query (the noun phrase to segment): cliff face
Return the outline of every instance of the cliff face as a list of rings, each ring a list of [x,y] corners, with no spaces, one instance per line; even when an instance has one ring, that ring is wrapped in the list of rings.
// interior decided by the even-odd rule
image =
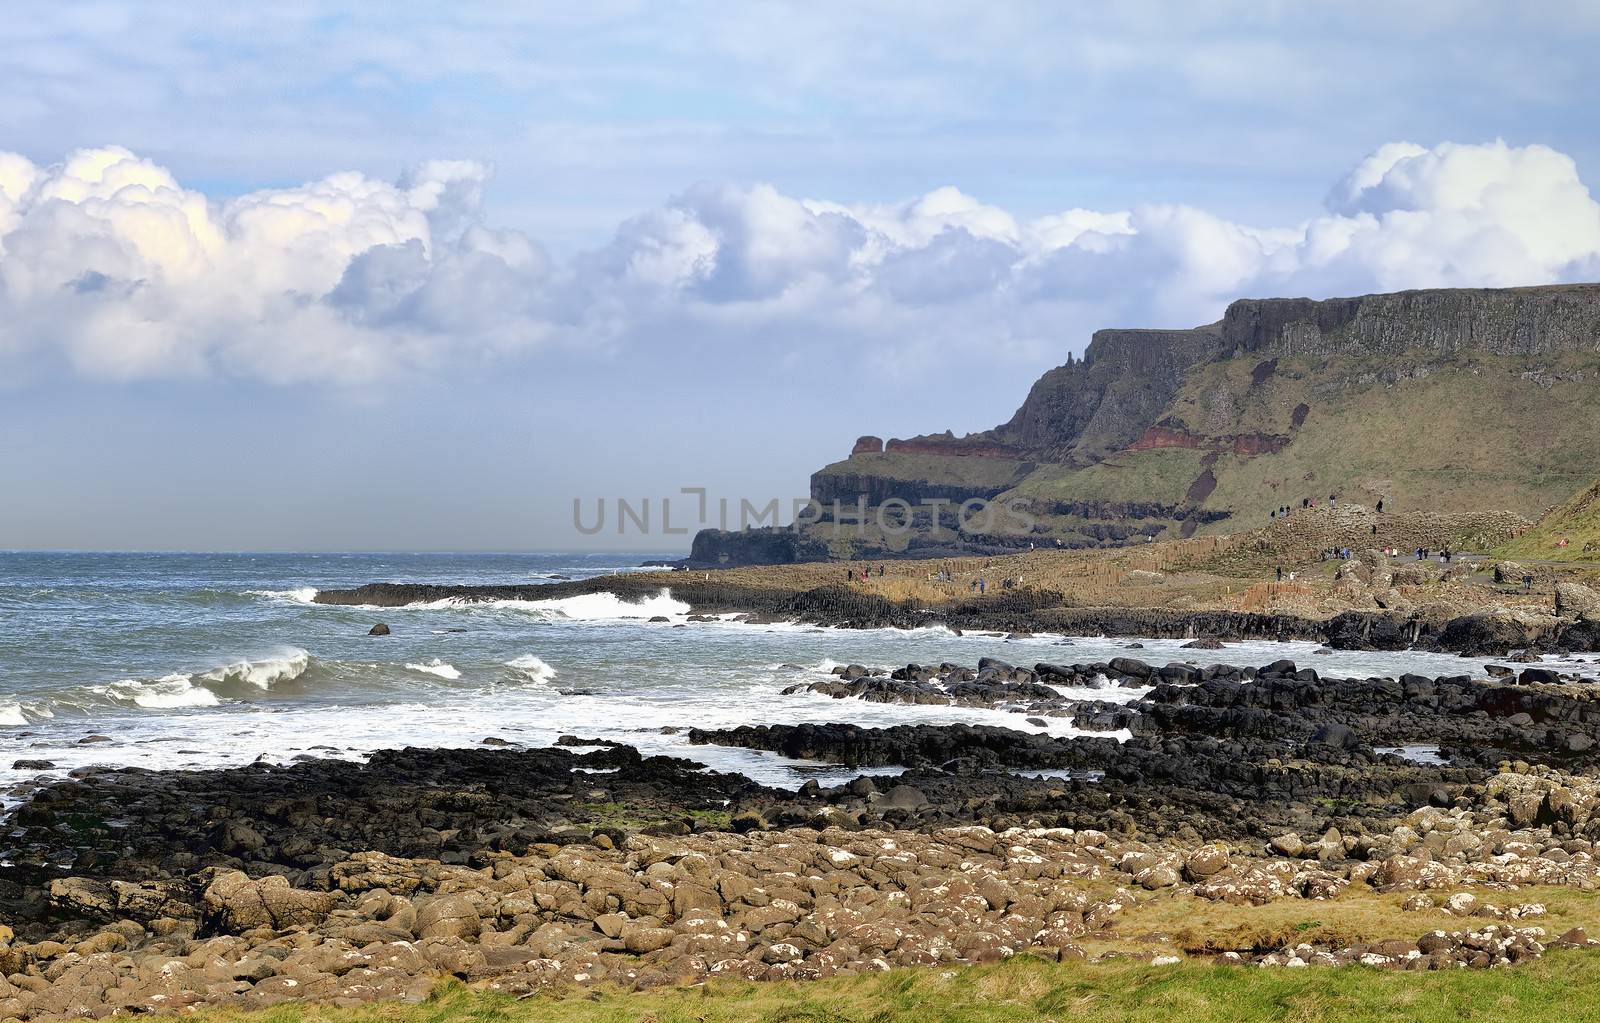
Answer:
[[[984,434],[861,440],[848,459],[821,469],[811,478],[814,498],[840,502],[982,497],[1023,501],[1040,516],[1035,535],[1022,541],[1078,546],[1258,525],[1272,508],[1339,493],[1344,501],[1454,511],[1509,510],[1533,517],[1592,479],[1600,460],[1600,284],[1507,289],[1438,289],[1334,299],[1249,299],[1233,302],[1219,323],[1185,330],[1104,330],[1096,332],[1084,356],[1044,373],[1009,420]],[[858,553],[882,557],[905,547],[863,540]],[[999,540],[979,535],[964,538],[980,550]]]
[[[1301,356],[1324,360],[1342,356],[1428,356],[1444,358],[1470,353],[1514,357],[1554,357],[1566,353],[1600,353],[1600,285],[1586,284],[1510,289],[1434,289],[1319,301],[1304,299],[1242,300],[1231,304],[1220,326],[1222,339],[1229,350],[1283,358]]]
[[[1084,358],[1050,370],[1033,385],[1026,400],[1009,421],[991,432],[998,441],[1052,461],[1092,461],[1133,444],[1160,415],[1195,365],[1215,359],[1222,341],[1214,326],[1189,330],[1102,330],[1095,333]]]

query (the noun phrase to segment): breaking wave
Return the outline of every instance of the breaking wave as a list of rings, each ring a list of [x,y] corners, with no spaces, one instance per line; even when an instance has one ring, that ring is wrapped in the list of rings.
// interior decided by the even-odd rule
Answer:
[[[200,673],[192,677],[206,684],[244,683],[266,691],[276,684],[298,678],[310,667],[312,658],[306,650],[295,648],[289,648],[274,655],[256,660],[241,660]]]
[[[249,595],[263,597],[298,604],[313,604],[319,591],[313,587],[302,587],[288,590],[256,590],[246,591]]]
[[[188,673],[177,672],[153,678],[127,678],[111,683],[90,685],[59,694],[48,701],[49,706],[72,713],[93,713],[95,706],[134,707],[151,710],[167,710],[217,707],[231,700],[246,699],[304,675],[315,662],[308,652],[297,648],[287,648],[271,655],[254,659],[243,659],[203,671]],[[21,706],[15,708],[20,721],[11,721],[7,705],[0,705],[0,724],[29,724]],[[39,704],[26,709],[28,714],[49,717],[54,713]]]
[[[19,702],[0,703],[0,727],[24,726],[30,723]]]
[[[408,663],[404,666],[410,670],[434,675],[449,680],[457,680],[461,678],[461,672],[452,665],[437,658],[425,663]]]
[[[506,662],[506,666],[517,671],[529,680],[537,684],[544,684],[556,676],[556,669],[535,655],[527,654]]]
[[[194,684],[190,675],[174,674],[153,680],[127,679],[107,685],[90,687],[91,691],[119,702],[127,702],[146,709],[166,709],[219,706],[221,701],[210,689]]]
[[[672,596],[669,589],[663,587],[657,594],[634,601],[627,600],[610,591],[544,600],[502,600],[480,601],[457,597],[406,605],[410,609],[495,609],[527,611],[550,619],[593,622],[635,620],[661,616],[681,616],[690,613],[691,605]]]

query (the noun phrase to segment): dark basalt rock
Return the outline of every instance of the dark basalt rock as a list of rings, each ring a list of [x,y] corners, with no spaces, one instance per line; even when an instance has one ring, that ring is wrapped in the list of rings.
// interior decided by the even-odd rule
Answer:
[[[1299,640],[1323,643],[1335,649],[1402,649],[1412,647],[1481,656],[1500,656],[1541,642],[1573,651],[1600,651],[1600,622],[1578,622],[1547,635],[1506,617],[1477,613],[1442,622],[1384,612],[1349,611],[1325,621],[1287,615],[1226,611],[1063,607],[1054,593],[1020,588],[931,609],[911,601],[895,602],[841,582],[795,593],[727,582],[722,573],[681,573],[672,580],[673,595],[690,603],[698,615],[743,612],[753,621],[797,621],[844,628],[912,628],[941,624],[960,632],[972,630],[1214,640]],[[609,576],[572,582],[537,585],[452,586],[381,583],[345,590],[319,590],[315,602],[336,605],[400,606],[446,599],[486,601],[511,599],[542,600],[605,591],[636,601],[659,593],[661,580]]]

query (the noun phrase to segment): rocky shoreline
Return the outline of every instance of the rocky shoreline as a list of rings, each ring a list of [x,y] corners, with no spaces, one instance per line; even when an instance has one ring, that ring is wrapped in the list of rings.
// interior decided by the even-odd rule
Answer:
[[[516,994],[593,982],[643,987],[722,975],[775,980],[1032,954],[1058,958],[1141,957],[1156,963],[1196,956],[1267,965],[1359,963],[1405,969],[1484,967],[1530,960],[1552,945],[1587,946],[1586,919],[1558,906],[1561,929],[1545,928],[1549,894],[1600,889],[1600,785],[1591,778],[1600,731],[1600,686],[1535,667],[1495,666],[1500,677],[1329,679],[1293,664],[1156,666],[1121,657],[1109,663],[845,668],[837,685],[879,681],[882,699],[962,698],[995,707],[1096,680],[1139,687],[1132,702],[1059,701],[1082,724],[1126,730],[1132,738],[1060,738],[1021,727],[781,725],[690,732],[684,757],[643,757],[634,747],[569,736],[554,748],[406,749],[376,753],[365,765],[325,759],[215,771],[82,770],[33,792],[7,822],[0,843],[0,1018],[41,1019],[311,999],[336,1005],[422,996],[449,976]],[[1382,923],[1366,929],[1257,936],[1149,931],[1177,907],[1264,907],[1287,900],[1381,908]],[[903,768],[899,775],[779,790],[694,763],[695,745],[732,746],[859,768]],[[1420,742],[1438,755],[1407,755]]]
[[[1033,632],[1087,636],[1201,639],[1226,642],[1248,640],[1309,641],[1344,650],[1431,650],[1471,656],[1506,656],[1529,648],[1600,653],[1600,619],[1588,616],[1565,619],[1503,613],[1492,608],[1459,612],[1436,609],[1418,611],[1346,610],[1323,619],[1284,613],[1142,607],[1064,607],[1058,594],[1025,588],[927,607],[914,600],[898,601],[846,585],[831,584],[800,591],[729,582],[715,572],[620,575],[557,583],[512,586],[375,583],[354,588],[319,591],[313,600],[326,605],[389,608],[438,602],[549,601],[606,591],[629,601],[655,596],[666,586],[697,615],[738,615],[749,622],[787,622],[837,628],[911,628],[942,626],[960,631]]]

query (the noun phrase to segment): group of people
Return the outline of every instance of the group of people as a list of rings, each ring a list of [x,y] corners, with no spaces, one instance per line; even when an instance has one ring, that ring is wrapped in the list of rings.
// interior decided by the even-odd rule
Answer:
[[[1275,520],[1289,517],[1294,509],[1289,505],[1281,505],[1269,513],[1269,518]],[[1300,510],[1314,510],[1317,506],[1317,498],[1303,498],[1299,507]],[[1338,497],[1336,493],[1330,493],[1327,500],[1329,508],[1336,510]],[[1376,503],[1376,512],[1382,514],[1385,510],[1385,501],[1382,497]]]
[[[869,565],[860,569],[852,567],[847,569],[847,582],[865,581],[874,574],[874,567]],[[885,575],[885,565],[877,564],[875,573],[879,578]]]

